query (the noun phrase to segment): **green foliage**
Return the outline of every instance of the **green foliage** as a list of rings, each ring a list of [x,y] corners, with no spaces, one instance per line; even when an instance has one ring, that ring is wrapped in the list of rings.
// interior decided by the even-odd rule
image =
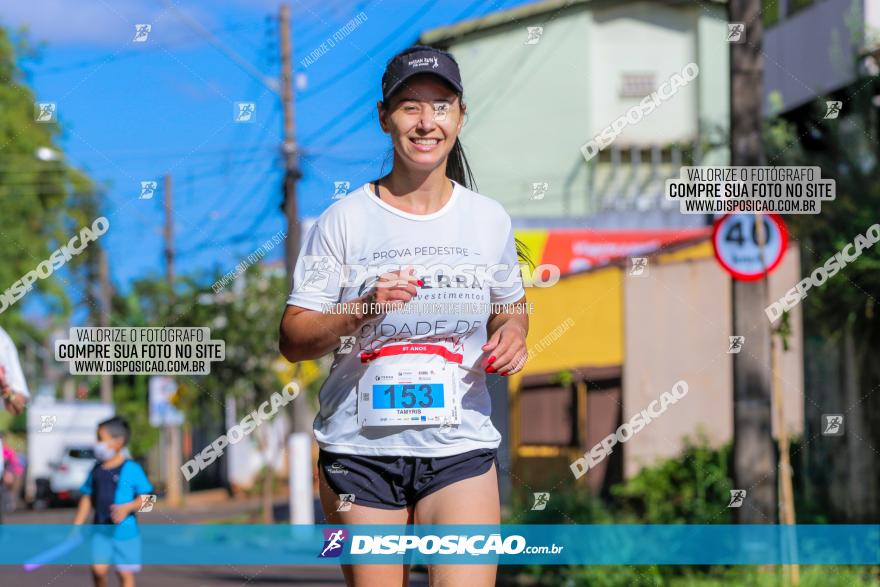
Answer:
[[[150,425],[149,420],[147,378],[143,376],[132,376],[121,380],[117,378],[114,385],[114,403],[116,407],[117,414],[126,418],[130,424],[132,432],[129,449],[133,456],[137,458],[142,458],[146,456],[150,449],[158,443],[160,435],[160,430]]]
[[[567,567],[560,573],[534,574],[528,583],[545,587],[627,587],[631,586],[710,587],[748,586],[753,587],[781,587],[785,585],[781,566],[772,566],[765,568],[755,566],[713,567],[694,570],[689,568],[665,566],[616,566],[585,566]],[[880,583],[878,567],[824,566],[801,566],[799,587],[877,587]]]
[[[573,380],[573,374],[571,370],[566,369],[559,372],[553,377],[553,382],[561,386],[567,387],[572,384]]]
[[[615,500],[617,515],[626,523],[676,524],[681,523],[697,524],[732,523],[731,511],[727,506],[732,483],[728,475],[728,466],[731,446],[727,445],[718,450],[710,448],[704,438],[695,442],[685,437],[683,455],[643,469],[630,480],[610,488]]]
[[[62,242],[66,243],[82,226],[90,225],[98,215],[99,199],[89,178],[61,161],[41,161],[36,156],[37,149],[47,147],[61,154],[54,140],[61,131],[59,123],[37,123],[34,119],[35,95],[22,81],[23,75],[17,64],[18,60],[33,53],[23,36],[15,44],[5,29],[0,26],[0,242],[0,291],[5,290],[48,257]],[[52,278],[37,281],[34,287],[49,307],[49,313],[62,317],[69,314],[71,307],[66,291],[70,284],[62,286],[57,273]],[[0,323],[16,341],[25,336],[42,341],[43,333],[23,319],[20,300],[0,315]],[[98,249],[93,244],[83,254],[73,257],[66,266],[74,280],[82,285],[75,290],[88,292],[88,273]]]
[[[551,492],[550,501],[544,510],[532,511],[533,495],[531,490],[513,491],[510,510],[519,513],[504,523],[541,524],[606,524],[610,523],[687,524],[733,523],[728,505],[730,490],[733,486],[729,475],[730,445],[712,449],[703,435],[695,439],[685,438],[681,456],[664,460],[644,468],[632,478],[610,488],[611,499],[607,502],[592,494],[582,485],[573,485]]]
[[[225,340],[225,361],[212,363],[210,376],[186,378],[198,391],[217,399],[230,394],[255,404],[263,401],[273,393],[281,391],[282,386],[279,375],[280,355],[278,348],[278,329],[282,311],[286,279],[283,273],[254,266],[236,279],[235,289],[227,289],[215,295],[209,288],[199,286],[191,281],[185,284],[185,292],[177,294],[174,323],[178,325],[211,327],[211,338]]]
[[[807,275],[878,221],[877,212],[880,208],[880,145],[865,129],[877,128],[878,114],[871,102],[872,92],[862,90],[872,82],[863,78],[852,85],[851,95],[844,96],[845,112],[839,119],[823,120],[826,107],[824,97],[813,102],[810,119],[797,125],[782,118],[771,119],[765,126],[764,139],[768,164],[781,165],[819,166],[824,178],[833,178],[836,183],[836,200],[823,203],[821,215],[790,215],[786,217],[794,237],[800,242],[802,273]],[[804,303],[804,323],[823,336],[835,337],[847,324],[853,327],[856,340],[864,342],[866,347],[876,349],[880,343],[880,327],[876,318],[876,300],[880,295],[880,247],[874,246],[864,250],[859,258],[848,264],[820,287],[811,289]]]
[[[615,523],[615,518],[600,498],[594,496],[583,488],[579,486],[568,490],[558,490],[551,492],[550,500],[544,510],[531,510],[534,500],[532,491],[519,490],[512,492],[510,510],[519,514],[504,522],[511,524],[600,524]]]
[[[517,492],[512,497],[511,510],[524,513],[505,523],[558,524],[671,524],[682,523],[699,524],[731,522],[730,511],[727,507],[731,485],[728,475],[730,446],[712,449],[703,435],[694,440],[685,438],[682,455],[645,468],[628,481],[610,487],[611,500],[607,503],[592,495],[580,484],[567,490],[551,492],[550,500],[545,510],[531,511],[531,493]],[[621,587],[631,585],[666,585],[669,578],[684,572],[684,567],[636,566],[544,566],[532,565],[525,567],[525,574],[541,585]]]
[[[665,583],[673,587],[707,587],[739,585],[745,585],[757,587],[778,587],[784,585],[782,567],[777,565],[765,570],[752,566],[713,569],[711,573],[689,573],[682,577],[676,577]],[[846,566],[826,566],[803,566],[800,570],[800,587],[868,587],[880,585],[877,568]]]
[[[681,455],[645,468],[628,481],[611,487],[611,499],[607,504],[580,485],[552,492],[546,510],[531,512],[532,494],[524,491],[514,492],[511,501],[511,511],[524,512],[504,523],[545,524],[691,524],[734,523],[727,505],[732,484],[728,474],[731,448],[728,444],[716,450],[710,447],[702,434],[695,439],[685,439],[685,447]],[[527,565],[522,567],[501,567],[499,571],[503,584],[513,583],[515,575],[523,585],[558,586],[622,587],[633,585],[691,587],[741,585],[774,587],[783,585],[781,567],[733,566],[665,566],[651,565],[629,566],[624,565],[600,566]],[[801,587],[879,586],[877,567],[823,567],[801,567]],[[823,523],[810,504],[798,502],[798,523]],[[795,441],[791,447],[793,452],[800,450]]]
[[[151,326],[207,327],[211,329],[211,339],[225,341],[225,361],[212,362],[210,376],[176,376],[185,390],[182,398],[184,411],[189,421],[223,418],[224,397],[231,395],[244,399],[247,405],[256,405],[283,388],[279,375],[278,328],[282,307],[278,306],[286,286],[285,275],[255,265],[236,280],[234,292],[231,288],[214,295],[210,287],[191,277],[181,277],[175,285],[174,298],[170,303],[171,294],[167,283],[160,279],[148,278],[135,281],[129,294],[114,300],[114,325]],[[147,377],[133,377],[137,382],[129,392],[115,399],[132,403],[145,410],[146,394],[133,389],[145,389]]]
[[[570,587],[584,586],[597,587],[628,587],[633,585],[650,586],[662,586],[664,582],[660,567],[656,566],[622,566],[585,566],[569,567],[558,577],[559,582],[554,584]],[[542,583],[542,585],[549,585],[552,583]]]

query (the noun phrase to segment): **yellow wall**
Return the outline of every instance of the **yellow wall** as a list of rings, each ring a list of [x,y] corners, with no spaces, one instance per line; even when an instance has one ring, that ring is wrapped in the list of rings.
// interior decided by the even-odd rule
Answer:
[[[560,371],[568,368],[582,366],[613,366],[623,364],[622,273],[619,267],[607,268],[563,278],[553,286],[544,288],[532,287],[527,288],[526,299],[533,307],[527,340],[527,344],[532,356],[522,371],[511,377],[511,389],[518,388],[521,376],[525,375]],[[541,345],[542,339],[558,327],[562,329],[568,327],[555,342],[548,338],[545,344]]]
[[[511,377],[510,390],[518,389],[522,376],[559,371],[580,366],[615,366],[624,364],[623,281],[623,270],[615,265],[602,269],[564,277],[551,287],[527,287],[526,298],[533,306],[527,343],[532,355],[522,372]],[[671,263],[694,259],[713,257],[711,241],[705,240],[697,244],[651,258],[649,263]],[[518,231],[517,236],[528,244],[532,250],[541,250],[547,231]],[[548,339],[548,344],[541,345],[541,340],[555,329],[566,328],[555,343]]]
[[[663,253],[657,256],[656,261],[662,263],[678,262],[686,260],[709,258],[714,256],[711,240],[708,239],[691,246],[684,247],[678,250],[667,253]]]

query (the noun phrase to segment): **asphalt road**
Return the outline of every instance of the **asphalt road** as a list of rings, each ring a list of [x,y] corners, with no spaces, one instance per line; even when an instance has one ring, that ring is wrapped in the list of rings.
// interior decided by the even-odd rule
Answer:
[[[232,565],[219,563],[213,565],[187,566],[145,566],[137,576],[137,586],[142,587],[249,587],[255,585],[291,585],[299,587],[316,587],[345,585],[340,567],[329,565],[299,566],[253,566]],[[92,585],[89,567],[81,565],[48,565],[27,573],[21,566],[0,565],[0,586],[33,587],[87,587]],[[183,523],[190,524],[207,523],[220,517],[227,517],[254,511],[254,503],[225,502],[219,507],[201,507],[188,510],[169,510],[158,504],[154,512],[139,514],[139,523]],[[3,520],[9,524],[69,524],[73,518],[75,510],[68,508],[39,511],[24,511],[7,514]],[[413,587],[422,587],[428,585],[426,575],[412,572],[409,583]],[[114,576],[109,585],[119,585]],[[275,510],[283,510],[285,506],[280,506]]]
[[[341,569],[333,566],[238,566],[217,564],[212,566],[145,566],[137,575],[136,584],[141,587],[176,587],[180,586],[195,587],[240,587],[255,585],[292,585],[304,587],[335,586],[344,585]],[[45,566],[27,574],[19,567],[0,566],[0,584],[19,587],[87,587],[93,584],[88,566],[74,565]],[[410,585],[425,585],[428,583],[412,581]],[[115,577],[110,579],[110,585],[118,585]]]

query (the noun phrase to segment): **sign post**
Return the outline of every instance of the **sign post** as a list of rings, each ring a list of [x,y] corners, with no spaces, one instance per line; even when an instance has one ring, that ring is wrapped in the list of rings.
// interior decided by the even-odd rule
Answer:
[[[151,376],[148,384],[149,404],[149,419],[152,426],[162,428],[164,433],[162,436],[165,443],[165,484],[166,494],[169,505],[174,506],[179,505],[181,498],[181,465],[180,428],[184,421],[184,415],[172,404],[172,398],[178,389],[177,383],[173,377],[161,376]]]

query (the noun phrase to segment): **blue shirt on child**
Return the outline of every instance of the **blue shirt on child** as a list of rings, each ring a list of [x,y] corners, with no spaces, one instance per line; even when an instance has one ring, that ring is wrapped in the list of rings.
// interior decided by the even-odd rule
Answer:
[[[92,504],[95,511],[93,524],[113,524],[110,508],[111,504],[122,504],[132,502],[137,496],[152,493],[153,487],[149,481],[142,467],[134,461],[126,460],[120,466],[110,469],[104,469],[100,463],[96,464],[80,489],[81,494],[91,496]],[[118,525],[120,529],[136,529],[136,517],[133,511]]]

